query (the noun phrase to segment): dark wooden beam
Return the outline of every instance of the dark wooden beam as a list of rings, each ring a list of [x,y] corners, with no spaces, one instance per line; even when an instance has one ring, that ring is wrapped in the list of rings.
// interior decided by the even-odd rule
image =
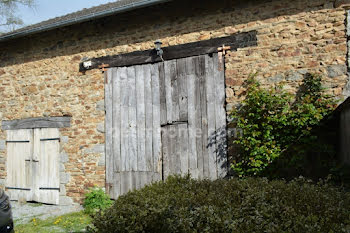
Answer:
[[[218,52],[218,47],[224,46],[230,46],[232,51],[234,51],[240,48],[248,47],[253,46],[257,46],[257,32],[256,30],[243,33],[238,33],[231,36],[218,38],[179,45],[171,46],[162,48],[163,52],[163,60],[169,60],[182,58],[187,57],[213,53]],[[157,56],[156,52],[153,48],[152,50],[138,51],[124,54],[94,58],[91,59],[91,66],[87,68],[83,66],[83,63],[80,63],[79,68],[80,72],[85,72],[83,71],[99,68],[102,66],[113,67],[129,66],[134,65],[151,63],[160,62],[161,60],[159,56]]]
[[[44,128],[63,128],[70,127],[70,123],[71,117],[44,117],[42,118],[29,118],[17,120],[6,121],[2,121],[2,130],[10,130],[23,129]]]

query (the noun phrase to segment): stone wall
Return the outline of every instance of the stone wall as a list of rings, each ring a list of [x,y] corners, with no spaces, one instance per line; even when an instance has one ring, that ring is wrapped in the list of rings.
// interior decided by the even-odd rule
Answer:
[[[30,117],[53,116],[72,116],[71,128],[60,129],[61,135],[66,139],[62,147],[61,183],[62,194],[67,196],[78,202],[82,199],[84,191],[89,187],[95,185],[103,187],[105,178],[104,143],[104,78],[100,70],[89,71],[84,74],[78,72],[78,66],[82,59],[149,49],[153,49],[153,42],[157,39],[161,39],[164,46],[180,44],[230,35],[251,30],[257,30],[258,46],[229,52],[225,56],[227,109],[228,112],[243,99],[245,90],[241,85],[251,72],[258,72],[258,77],[265,86],[273,86],[277,83],[285,82],[285,87],[292,92],[296,92],[305,72],[321,72],[328,93],[341,99],[349,94],[347,71],[346,9],[348,1],[312,0],[288,0],[214,1],[180,1],[146,9],[140,9],[132,12],[34,35],[24,38],[0,43],[0,116],[2,120],[9,120]],[[0,186],[6,176],[6,148],[2,140],[6,139],[6,132],[0,130]]]

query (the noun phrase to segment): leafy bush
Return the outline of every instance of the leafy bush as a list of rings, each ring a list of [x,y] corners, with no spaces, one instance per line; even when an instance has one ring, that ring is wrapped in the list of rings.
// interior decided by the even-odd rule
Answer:
[[[118,198],[112,207],[101,213],[96,214],[92,221],[94,228],[93,232],[101,232],[136,233],[141,232],[164,233],[168,232],[175,233],[191,233],[198,232],[223,233],[228,232],[232,233],[269,232],[350,232],[350,194],[322,183],[313,184],[304,179],[298,179],[287,183],[283,181],[269,181],[263,178],[252,178],[211,181],[207,180],[197,181],[189,178],[171,177],[165,182],[155,183],[140,190],[131,192]]]
[[[334,109],[334,101],[323,93],[320,76],[313,74],[307,74],[304,79],[299,95],[294,96],[284,91],[282,85],[276,88],[264,89],[260,85],[255,79],[255,75],[250,76],[247,83],[247,93],[246,98],[243,102],[241,107],[235,110],[232,115],[236,127],[242,130],[242,134],[234,140],[234,143],[240,146],[241,150],[238,156],[234,158],[232,166],[236,174],[240,176],[251,175],[266,175],[266,170],[275,162],[283,156],[288,158],[288,162],[283,160],[283,167],[297,167],[305,160],[306,156],[310,151],[331,154],[331,148],[329,144],[320,142],[316,132],[318,127],[321,123]],[[282,166],[280,163],[277,168]]]
[[[85,194],[85,198],[83,203],[84,211],[85,213],[89,214],[93,214],[98,211],[101,210],[103,210],[109,207],[113,204],[113,201],[109,199],[111,198],[100,188],[95,188],[97,187],[90,189],[90,191],[89,192]]]

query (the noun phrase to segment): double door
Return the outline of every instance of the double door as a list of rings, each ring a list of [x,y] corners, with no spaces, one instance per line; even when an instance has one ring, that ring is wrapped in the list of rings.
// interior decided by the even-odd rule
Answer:
[[[154,181],[164,180],[170,175],[177,174],[184,175],[189,173],[193,178],[205,178],[214,179],[225,176],[227,167],[226,142],[226,120],[225,101],[224,64],[217,54],[212,54],[178,59],[152,64],[137,65],[128,67],[111,68],[106,72],[105,83],[106,123],[106,182],[107,190],[112,197],[116,198],[130,190],[140,188]]]
[[[7,169],[6,188],[11,200],[18,200],[33,201],[50,204],[59,204],[59,132],[57,128],[41,128],[39,129],[30,129],[8,130],[7,133]]]

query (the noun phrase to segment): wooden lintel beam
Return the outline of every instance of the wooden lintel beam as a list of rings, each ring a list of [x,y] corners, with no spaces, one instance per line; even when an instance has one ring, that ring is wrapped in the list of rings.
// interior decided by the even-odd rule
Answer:
[[[251,31],[242,33],[238,33],[231,36],[224,37],[184,44],[180,45],[171,46],[162,48],[163,52],[163,60],[169,60],[176,59],[213,53],[218,52],[218,48],[223,46],[228,47],[234,51],[240,48],[248,47],[253,46],[257,46],[257,31]],[[160,57],[157,54],[156,49],[151,50],[139,51],[123,54],[110,56],[106,56],[97,58],[93,58],[88,62],[90,63],[88,67],[84,67],[84,62],[80,63],[79,67],[79,71],[83,72],[87,70],[96,69],[100,68],[101,66],[116,67],[136,65],[142,64],[153,63],[162,61]]]
[[[43,128],[65,128],[70,127],[70,125],[71,117],[43,117],[41,118],[29,118],[17,120],[13,120],[7,121],[6,120],[2,121],[2,130],[13,130],[22,129]]]

